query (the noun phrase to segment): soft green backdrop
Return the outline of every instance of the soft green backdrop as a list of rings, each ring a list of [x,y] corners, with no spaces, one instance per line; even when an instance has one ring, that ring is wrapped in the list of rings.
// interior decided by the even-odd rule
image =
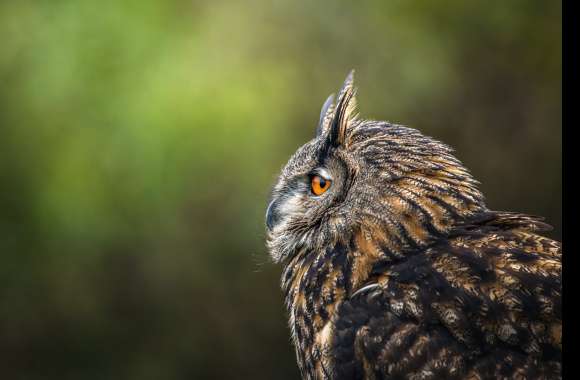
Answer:
[[[328,94],[337,90],[349,70],[355,68],[361,116],[410,125],[451,145],[481,183],[491,208],[543,215],[556,227],[550,236],[561,237],[561,2],[534,0],[484,1],[202,1],[141,0],[137,1],[1,1],[0,6],[0,268],[0,377],[9,379],[294,379],[298,376],[278,284],[280,267],[269,263],[264,246],[263,218],[269,189],[291,152],[314,135],[320,106]]]

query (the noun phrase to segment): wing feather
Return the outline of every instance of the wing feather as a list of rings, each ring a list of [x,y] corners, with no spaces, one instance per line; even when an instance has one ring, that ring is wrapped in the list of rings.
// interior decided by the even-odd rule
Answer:
[[[548,227],[539,218],[509,213],[481,215],[457,227],[448,240],[444,240],[398,263],[376,263],[373,272],[374,278],[340,306],[334,321],[334,335],[329,353],[333,359],[330,368],[335,379],[399,377],[420,379],[437,378],[561,378],[561,244],[535,233]]]

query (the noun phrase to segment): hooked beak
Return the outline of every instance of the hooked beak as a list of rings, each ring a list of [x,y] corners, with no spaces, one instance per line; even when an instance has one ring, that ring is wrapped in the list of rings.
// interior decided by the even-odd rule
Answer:
[[[279,220],[279,214],[277,209],[278,205],[274,199],[269,205],[266,212],[266,224],[268,231],[271,231],[275,225],[276,225]]]

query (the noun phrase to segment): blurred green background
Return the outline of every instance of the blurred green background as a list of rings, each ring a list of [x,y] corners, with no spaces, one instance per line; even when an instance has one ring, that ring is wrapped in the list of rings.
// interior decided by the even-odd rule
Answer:
[[[355,68],[361,116],[410,125],[455,147],[457,155],[478,178],[491,208],[543,215],[555,228],[550,237],[561,238],[561,2],[514,0],[498,2],[436,1],[178,1],[152,0],[105,2],[75,0],[19,1],[0,2],[0,253],[0,377],[9,379],[294,379],[298,377],[279,285],[280,267],[269,263],[264,245],[263,217],[269,190],[279,171],[296,148],[313,137],[320,107],[328,94],[337,90],[349,70]]]

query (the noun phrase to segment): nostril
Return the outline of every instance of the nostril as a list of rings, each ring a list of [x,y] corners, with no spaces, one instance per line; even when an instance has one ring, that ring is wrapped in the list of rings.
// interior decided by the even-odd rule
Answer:
[[[266,225],[268,229],[268,230],[272,230],[274,226],[278,221],[279,217],[277,210],[277,205],[275,200],[274,199],[269,205],[267,209],[266,216]]]

